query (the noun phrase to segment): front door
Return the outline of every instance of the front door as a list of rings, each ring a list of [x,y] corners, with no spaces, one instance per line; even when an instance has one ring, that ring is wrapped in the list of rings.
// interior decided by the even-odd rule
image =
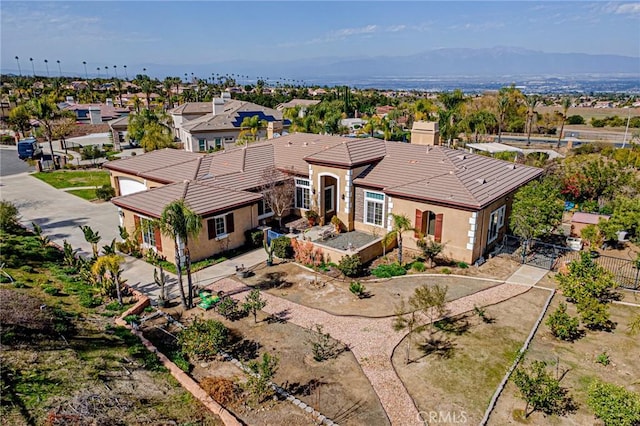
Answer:
[[[335,210],[335,199],[334,195],[335,191],[335,187],[336,186],[333,185],[325,187],[324,192],[324,200],[325,216],[333,214]]]

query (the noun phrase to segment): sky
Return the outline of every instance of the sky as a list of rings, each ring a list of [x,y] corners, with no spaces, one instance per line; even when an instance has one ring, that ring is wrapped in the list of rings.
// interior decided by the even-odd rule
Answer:
[[[640,2],[487,1],[367,1],[344,2],[340,1],[257,1],[195,1],[77,1],[26,1],[18,2],[2,0],[0,4],[0,56],[2,72],[18,72],[18,62],[23,73],[31,75],[32,67],[41,75],[45,74],[45,58],[52,75],[75,73],[84,74],[82,61],[86,61],[89,74],[109,66],[109,74],[123,74],[125,65],[130,76],[141,72],[142,66],[151,68],[156,64],[207,64],[235,60],[294,60],[323,57],[355,57],[408,55],[439,48],[486,48],[505,46],[560,53],[611,54],[640,57]]]

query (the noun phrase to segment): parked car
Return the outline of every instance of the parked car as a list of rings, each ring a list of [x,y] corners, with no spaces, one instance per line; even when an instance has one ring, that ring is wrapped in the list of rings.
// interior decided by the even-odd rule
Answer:
[[[29,138],[18,141],[17,145],[18,155],[20,159],[34,159],[41,158],[43,154],[42,148],[34,137]]]

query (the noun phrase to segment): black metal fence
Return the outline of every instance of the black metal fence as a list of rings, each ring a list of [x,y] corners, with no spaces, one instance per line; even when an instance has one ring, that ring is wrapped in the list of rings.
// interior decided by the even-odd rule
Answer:
[[[526,241],[515,236],[505,235],[501,244],[495,250],[495,254],[508,254],[521,263],[553,271],[557,271],[560,266],[580,258],[580,251],[572,251],[569,247],[551,244],[534,239]],[[640,290],[640,269],[636,261],[599,254],[593,258],[596,263],[612,273],[616,281],[621,287],[634,290]]]

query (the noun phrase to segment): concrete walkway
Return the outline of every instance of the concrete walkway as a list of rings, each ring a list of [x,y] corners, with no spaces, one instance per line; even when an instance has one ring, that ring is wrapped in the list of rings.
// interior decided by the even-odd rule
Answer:
[[[392,365],[391,358],[396,347],[407,334],[393,331],[393,318],[376,318],[336,316],[320,310],[300,305],[282,298],[262,293],[268,304],[263,310],[270,314],[274,314],[296,325],[310,329],[316,324],[322,324],[325,331],[329,333],[336,339],[348,345],[370,382],[390,420],[392,425],[423,425],[424,421],[420,418],[418,410]],[[487,306],[512,298],[529,290],[531,286],[544,276],[539,270],[533,271],[524,265],[510,277],[505,283],[447,303],[446,308],[446,316],[454,316],[473,310],[474,306]],[[238,299],[242,299],[251,288],[233,279],[224,278],[210,285],[211,290],[222,290]]]

